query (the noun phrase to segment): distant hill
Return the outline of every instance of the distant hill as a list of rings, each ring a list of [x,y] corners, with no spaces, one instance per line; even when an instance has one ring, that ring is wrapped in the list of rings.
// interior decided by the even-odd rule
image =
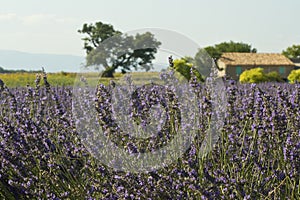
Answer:
[[[60,71],[69,72],[79,72],[85,62],[85,57],[70,55],[45,54],[33,53],[29,53],[11,50],[0,50],[0,66],[2,69],[2,73],[4,72],[3,70],[14,71],[12,70],[24,71],[22,70],[29,71],[40,71],[43,66],[46,72],[62,72]],[[167,68],[168,63],[154,63],[152,71],[160,71]],[[140,71],[145,71],[143,70],[137,70]]]
[[[58,72],[62,71],[69,72],[76,72],[80,71],[80,67],[84,64],[85,58],[80,56],[68,55],[45,54],[31,53],[9,50],[0,50],[0,67],[10,70],[40,70],[43,66],[47,72]]]

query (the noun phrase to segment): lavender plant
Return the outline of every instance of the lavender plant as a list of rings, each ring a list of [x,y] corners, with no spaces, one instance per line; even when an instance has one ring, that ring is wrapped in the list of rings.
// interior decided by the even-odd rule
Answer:
[[[72,113],[72,107],[81,105],[72,105],[72,88],[51,86],[48,82],[46,72],[36,76],[35,87],[17,88],[9,88],[0,80],[0,132],[0,198],[5,199],[300,199],[300,93],[299,84],[292,85],[283,83],[245,84],[241,85],[232,81],[226,81],[228,100],[225,106],[227,111],[221,136],[211,152],[205,155],[201,154],[201,145],[203,141],[203,135],[209,127],[212,116],[212,100],[208,88],[204,84],[192,82],[195,94],[198,98],[198,106],[200,110],[200,115],[196,117],[199,122],[199,128],[190,148],[178,159],[162,168],[156,169],[141,173],[117,171],[104,164],[90,153],[88,147],[83,145],[76,126],[76,122]],[[88,96],[83,89],[82,93],[88,99],[94,100],[99,120],[108,138],[130,153],[149,151],[162,146],[172,139],[172,134],[177,130],[175,126],[180,125],[180,112],[177,108],[177,102],[171,92],[164,99],[158,94],[159,88],[147,94],[144,90],[154,89],[146,86],[139,91],[140,98],[132,98],[133,111],[130,119],[143,123],[148,123],[147,114],[150,107],[159,102],[165,108],[168,117],[161,125],[161,134],[156,137],[149,137],[143,142],[119,130],[118,126],[111,117],[111,94],[112,86],[99,85],[94,96]],[[85,120],[83,114],[79,120]],[[45,82],[42,87],[41,81]]]

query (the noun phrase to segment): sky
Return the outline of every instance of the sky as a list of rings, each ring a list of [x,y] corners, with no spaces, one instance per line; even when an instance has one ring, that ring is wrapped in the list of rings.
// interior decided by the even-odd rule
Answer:
[[[260,52],[279,52],[294,44],[300,44],[300,28],[299,24],[300,14],[300,0],[253,0],[249,1],[239,0],[147,0],[87,0],[83,1],[75,0],[0,0],[0,49],[16,50],[33,53],[40,53],[63,54],[84,56],[82,37],[77,31],[85,23],[93,23],[99,21],[113,25],[115,29],[125,32],[145,28],[157,28],[175,31],[184,35],[194,41],[201,47],[209,46],[230,40],[250,44]]]

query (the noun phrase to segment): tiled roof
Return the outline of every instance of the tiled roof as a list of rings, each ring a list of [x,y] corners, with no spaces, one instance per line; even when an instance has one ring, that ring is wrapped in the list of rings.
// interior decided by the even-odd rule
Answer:
[[[288,59],[288,58],[283,55],[279,53],[223,53],[219,61],[223,62],[228,65],[290,65],[294,66],[294,63]]]

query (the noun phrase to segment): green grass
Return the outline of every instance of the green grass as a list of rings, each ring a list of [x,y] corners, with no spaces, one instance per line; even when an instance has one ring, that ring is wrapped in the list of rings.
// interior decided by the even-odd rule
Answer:
[[[9,87],[24,87],[27,85],[33,86],[35,85],[36,73],[30,73],[26,72],[24,73],[4,73],[0,74],[0,79]],[[77,74],[75,73],[67,73],[62,72],[58,73],[51,73],[47,74],[47,78],[48,82],[52,85],[63,86],[68,86],[73,85]]]
[[[108,85],[111,78],[101,78],[98,73],[83,73],[85,74],[75,73],[60,72],[58,73],[47,73],[47,79],[51,86],[73,86],[76,82],[80,81],[80,76],[84,76],[86,79],[89,85],[95,86],[99,83],[106,85]],[[23,72],[25,73],[0,73],[0,78],[7,86],[11,88],[16,87],[25,87],[28,85],[33,86],[35,85],[36,73]],[[159,78],[159,72],[134,72],[131,73],[135,83],[143,83],[150,78],[155,80]],[[113,80],[117,81],[124,75],[120,73],[116,73]]]

